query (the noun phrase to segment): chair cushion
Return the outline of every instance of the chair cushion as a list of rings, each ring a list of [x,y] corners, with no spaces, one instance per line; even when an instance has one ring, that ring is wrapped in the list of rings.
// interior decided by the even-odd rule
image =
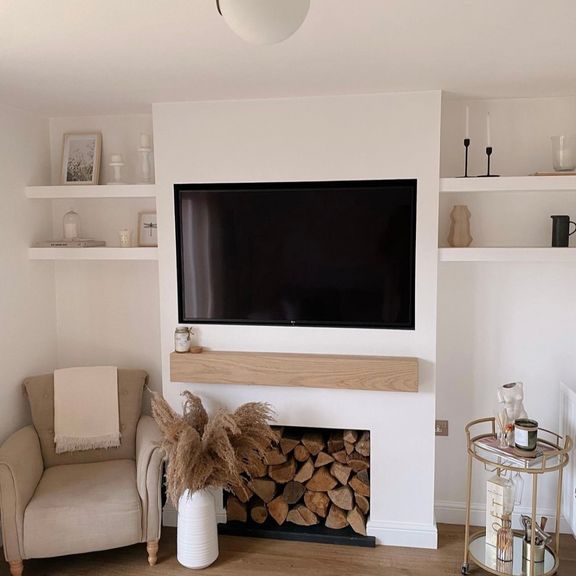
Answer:
[[[135,460],[115,460],[109,462],[56,466],[46,469],[35,492],[25,511],[24,518],[24,553],[26,558],[43,558],[115,548],[134,544],[142,541],[142,516],[141,505],[137,490]]]
[[[33,377],[24,380],[24,386],[29,402],[34,426],[39,436],[45,468],[58,465],[100,462],[116,459],[135,459],[136,428],[142,411],[143,389],[148,377],[146,372],[142,370],[136,370],[118,369],[118,384],[121,442],[120,448],[101,449],[71,452],[57,455],[55,451],[54,436],[54,383],[53,374]]]

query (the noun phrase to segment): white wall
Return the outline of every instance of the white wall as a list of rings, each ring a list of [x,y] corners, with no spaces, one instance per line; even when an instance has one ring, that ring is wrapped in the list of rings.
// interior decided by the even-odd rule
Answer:
[[[151,388],[160,389],[161,373],[159,322],[158,266],[157,262],[139,261],[68,261],[56,263],[55,271],[58,360],[58,367],[98,364],[111,364],[126,368],[141,368],[149,372]],[[102,154],[100,182],[105,184],[110,176],[108,164],[110,154],[119,153],[124,155],[123,182],[139,183],[139,159],[137,151],[140,132],[152,134],[152,120],[149,114],[118,116],[62,117],[50,119],[50,135],[52,184],[59,183],[62,158],[63,135],[67,133],[96,131],[102,133]],[[52,201],[52,237],[62,237],[62,219],[65,212],[73,208],[80,215],[82,236],[105,240],[108,246],[119,246],[118,230],[127,227],[132,231],[132,243],[137,243],[138,212],[155,211],[154,199],[75,199]]]
[[[191,385],[211,406],[223,404],[232,407],[249,400],[269,401],[276,407],[281,424],[368,428],[372,429],[372,501],[370,529],[384,543],[435,547],[436,539],[433,510],[434,458],[433,430],[435,395],[437,228],[440,118],[440,93],[411,94],[205,103],[158,104],[153,108],[159,217],[163,382],[164,394],[174,406],[179,406],[179,393],[185,386],[169,382],[169,355],[173,348],[173,330],[177,323],[176,276],[173,200],[173,183],[210,182],[418,178],[416,331],[405,331],[231,326],[201,326],[201,344],[216,349],[418,356],[421,360],[421,390],[417,395],[289,388]]]
[[[29,114],[0,105],[0,195],[2,206],[0,213],[0,227],[2,234],[0,249],[0,346],[2,353],[0,380],[0,442],[29,420],[21,385],[26,376],[47,372],[53,369],[56,361],[54,285],[53,264],[28,261],[27,250],[35,229],[48,233],[51,227],[49,204],[25,199],[24,185],[46,182],[49,177],[48,123]]]
[[[439,521],[464,522],[466,454],[463,427],[468,420],[495,414],[496,388],[507,381],[524,381],[527,412],[545,428],[559,429],[559,382],[576,383],[576,348],[574,336],[576,321],[576,268],[571,264],[549,263],[441,263],[439,271],[437,408],[437,417],[450,420],[451,436],[437,439],[437,472],[436,493]],[[491,112],[496,172],[505,175],[527,175],[539,170],[552,170],[550,135],[575,132],[576,126],[576,98],[555,98],[534,100],[444,101],[443,108],[442,173],[446,176],[460,175],[465,104],[470,104],[472,143],[480,139],[483,145],[485,112]],[[473,245],[549,246],[551,234],[550,214],[570,214],[576,218],[576,196],[573,192],[441,195],[440,242],[444,245],[448,230],[448,215],[453,203],[468,203],[472,213]],[[545,481],[539,500],[547,515],[554,516],[554,478]],[[478,473],[473,496],[474,509],[481,510],[484,505],[483,473]],[[472,158],[472,174],[480,173],[484,168],[478,144]],[[530,490],[526,489],[522,506],[529,504]]]

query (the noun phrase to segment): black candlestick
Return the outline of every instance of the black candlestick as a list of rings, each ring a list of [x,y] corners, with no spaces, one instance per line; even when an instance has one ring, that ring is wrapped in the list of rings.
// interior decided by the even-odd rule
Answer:
[[[466,137],[464,140],[465,154],[465,166],[464,175],[463,177],[467,178],[468,176],[468,155],[470,143],[470,138]]]
[[[479,176],[482,177],[499,177],[499,175],[492,174],[490,173],[491,163],[491,156],[493,152],[493,148],[491,146],[487,146],[486,148],[487,162],[487,173],[484,175]]]

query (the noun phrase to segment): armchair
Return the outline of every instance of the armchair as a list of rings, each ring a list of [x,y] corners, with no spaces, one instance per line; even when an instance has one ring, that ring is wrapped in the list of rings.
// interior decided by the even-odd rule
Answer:
[[[121,444],[118,448],[90,450],[56,455],[54,443],[54,387],[52,374],[26,379],[24,385],[31,409],[33,425],[21,429],[8,438],[0,448],[0,512],[4,542],[4,552],[12,576],[22,576],[24,559],[43,558],[108,549],[146,542],[149,562],[152,567],[156,562],[161,529],[161,489],[164,454],[158,446],[161,434],[152,418],[141,413],[142,397],[147,375],[144,371],[118,369],[118,380]]]

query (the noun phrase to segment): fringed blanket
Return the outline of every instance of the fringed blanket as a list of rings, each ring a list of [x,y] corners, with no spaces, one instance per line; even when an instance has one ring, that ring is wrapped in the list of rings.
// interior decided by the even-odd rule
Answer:
[[[54,417],[56,454],[68,452],[120,446],[119,414],[117,368],[112,366],[101,366],[60,369],[54,371]]]

